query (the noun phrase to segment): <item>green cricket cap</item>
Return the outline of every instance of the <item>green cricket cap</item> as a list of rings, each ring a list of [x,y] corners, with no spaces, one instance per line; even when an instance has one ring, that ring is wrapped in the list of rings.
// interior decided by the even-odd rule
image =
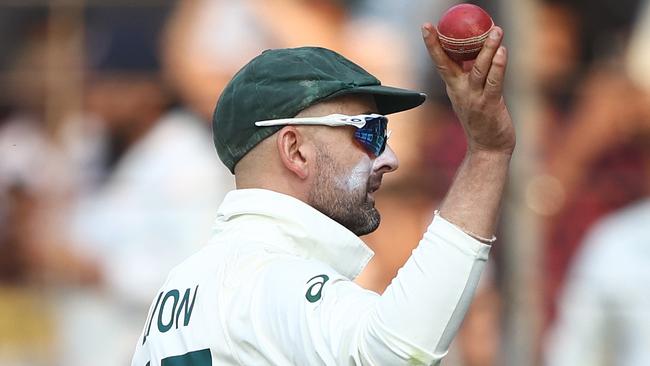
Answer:
[[[296,48],[267,50],[252,60],[236,73],[224,89],[216,105],[212,122],[214,143],[219,157],[232,173],[239,160],[261,141],[280,130],[283,126],[257,127],[254,122],[265,120],[285,118],[292,118],[305,108],[327,99],[350,94],[366,94],[374,96],[379,112],[384,115],[411,109],[423,103],[427,95],[419,92],[381,85],[379,80],[359,66],[334,51],[318,47],[302,47]]]

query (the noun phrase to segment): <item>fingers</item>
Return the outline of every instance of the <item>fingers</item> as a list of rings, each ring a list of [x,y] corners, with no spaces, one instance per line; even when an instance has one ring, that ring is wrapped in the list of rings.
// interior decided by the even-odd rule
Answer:
[[[492,60],[492,63],[486,78],[484,90],[484,95],[489,99],[500,98],[503,91],[505,72],[507,61],[507,49],[501,45],[497,50],[495,55]]]
[[[500,45],[503,33],[502,29],[496,25],[491,31],[482,49],[476,59],[469,75],[469,80],[470,88],[474,90],[483,90],[489,72],[490,72],[493,59]]]
[[[422,27],[422,33],[424,42],[428,50],[430,56],[445,83],[449,85],[453,84],[458,76],[462,74],[462,68],[451,59],[443,50],[439,42],[437,31],[434,26],[429,23],[425,23]]]
[[[428,22],[422,26],[423,39],[432,60],[445,83],[450,86],[464,85],[459,83],[463,76],[467,76],[466,80],[469,84],[469,90],[475,93],[482,94],[489,98],[500,98],[503,90],[503,84],[507,60],[507,52],[505,47],[500,46],[503,36],[503,30],[497,26],[493,27],[481,51],[474,62],[466,62],[462,65],[457,64],[445,53],[440,44],[436,28]],[[469,65],[470,70],[466,69]]]

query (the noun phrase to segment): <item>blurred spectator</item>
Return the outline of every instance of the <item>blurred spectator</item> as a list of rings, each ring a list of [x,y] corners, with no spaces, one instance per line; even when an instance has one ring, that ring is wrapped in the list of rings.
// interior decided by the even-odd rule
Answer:
[[[11,38],[1,44],[0,69],[3,85],[0,96],[0,364],[23,365],[46,365],[55,353],[54,319],[42,286],[47,283],[44,278],[41,257],[33,254],[38,253],[39,243],[44,227],[39,225],[43,210],[49,207],[54,196],[62,195],[69,183],[66,164],[61,152],[51,138],[51,132],[45,123],[46,97],[46,13],[42,7],[0,14],[1,39]]]
[[[38,196],[37,200],[48,196],[61,193],[70,183],[67,174],[58,174],[62,171],[67,172],[64,158],[52,138],[52,132],[46,124],[47,80],[47,35],[45,26],[46,18],[34,19],[30,27],[25,27],[21,45],[15,48],[7,63],[4,75],[4,88],[13,92],[9,95],[2,94],[2,104],[6,104],[5,113],[0,120],[0,192],[8,191],[17,186],[29,194]]]
[[[649,265],[650,261],[650,198],[646,198],[599,221],[589,232],[572,265],[569,278],[559,302],[559,316],[547,339],[546,365],[644,365],[650,363],[650,293],[646,290],[650,279]],[[645,155],[646,171],[650,171],[650,117],[645,126]],[[644,181],[650,193],[650,178]]]
[[[648,68],[639,66],[647,64],[647,60],[639,57],[650,52],[650,39],[647,32],[650,26],[650,3],[646,3],[632,39],[625,68],[631,80],[623,74],[600,76],[593,81],[599,85],[590,87],[595,91],[592,103],[594,130],[587,138],[591,144],[608,146],[614,143],[636,146],[636,154],[627,156],[640,167],[635,184],[638,201],[599,220],[590,230],[572,263],[567,282],[559,302],[559,314],[546,340],[546,365],[642,365],[650,363],[650,296],[647,287],[650,277],[649,267],[650,257],[650,173],[650,85],[644,81],[650,80]]]
[[[632,366],[650,364],[650,293],[647,289],[650,282],[650,228],[650,199],[646,199],[606,217],[590,230],[573,263],[568,280],[559,303],[559,312],[557,321],[547,338],[546,364],[555,366],[574,365],[609,365]]]
[[[570,259],[582,239],[585,232],[598,218],[643,196],[647,190],[643,183],[647,174],[643,169],[641,151],[644,143],[638,140],[637,127],[641,117],[639,113],[645,102],[632,83],[618,73],[596,71],[584,85],[584,91],[574,107],[571,123],[549,157],[548,170],[551,182],[546,204],[552,205],[547,213],[551,213],[547,234],[547,258],[550,299],[554,299],[561,284]]]
[[[70,251],[94,264],[98,275],[97,286],[81,288],[73,286],[62,287],[56,301],[59,324],[60,362],[66,365],[113,365],[127,363],[143,324],[149,301],[172,267],[198,249],[207,241],[217,207],[227,191],[233,188],[233,177],[219,162],[213,147],[208,121],[181,107],[174,107],[172,97],[159,76],[158,40],[169,6],[164,5],[89,7],[86,12],[87,30],[88,73],[83,112],[65,121],[61,135],[70,161],[78,167],[82,184],[77,187],[74,203],[62,207],[69,207],[66,225],[69,243],[57,245],[63,251]],[[101,330],[88,335],[89,324]]]
[[[528,205],[544,218],[544,278],[546,322],[553,321],[555,300],[562,286],[569,263],[589,227],[602,216],[632,202],[645,194],[643,162],[640,157],[643,144],[638,138],[638,124],[642,119],[643,95],[625,74],[620,72],[623,66],[621,41],[630,27],[621,20],[630,18],[636,2],[630,1],[604,25],[602,30],[588,35],[584,32],[606,7],[590,9],[582,13],[576,12],[585,5],[578,2],[563,4],[552,2],[543,4],[540,11],[537,43],[539,47],[538,63],[534,69],[541,105],[541,122],[538,133],[543,171],[529,188]],[[584,44],[603,46],[598,58],[580,46]],[[618,35],[615,41],[604,34],[605,30]]]
[[[13,28],[11,33],[24,40],[9,57],[2,57],[5,86],[2,96],[2,120],[0,124],[0,311],[0,363],[16,365],[60,364],[65,365],[116,365],[130,360],[133,344],[141,328],[149,299],[173,264],[196,249],[208,235],[215,210],[225,190],[233,187],[229,173],[222,171],[213,149],[208,124],[183,109],[168,111],[169,99],[156,75],[156,21],[165,17],[154,6],[130,7],[102,7],[88,11],[90,65],[96,72],[89,83],[86,111],[76,117],[46,125],[45,118],[52,67],[50,50],[54,47],[71,60],[67,65],[79,64],[79,55],[60,37],[53,43],[45,16],[23,35]],[[77,245],[68,244],[65,233],[68,208],[82,197],[75,226]],[[12,22],[11,16],[21,11],[2,11],[3,26]],[[41,285],[56,286],[57,292],[43,292]],[[69,70],[57,69],[57,78],[66,76]]]

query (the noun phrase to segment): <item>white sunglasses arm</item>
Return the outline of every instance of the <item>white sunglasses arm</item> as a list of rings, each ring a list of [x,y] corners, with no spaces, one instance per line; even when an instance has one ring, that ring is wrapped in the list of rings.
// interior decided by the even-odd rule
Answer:
[[[376,114],[352,116],[336,114],[326,116],[320,117],[303,117],[268,120],[255,122],[255,125],[260,127],[280,125],[317,125],[338,126],[351,125],[360,128],[366,125],[365,117],[381,117],[381,115]]]

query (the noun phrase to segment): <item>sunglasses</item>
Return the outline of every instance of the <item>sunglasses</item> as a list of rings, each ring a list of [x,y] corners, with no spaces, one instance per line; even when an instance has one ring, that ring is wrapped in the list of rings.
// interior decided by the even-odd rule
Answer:
[[[390,132],[387,128],[388,118],[379,114],[366,114],[351,116],[340,114],[332,114],[321,117],[305,117],[278,119],[255,122],[255,125],[261,127],[283,125],[313,125],[338,126],[353,126],[357,128],[354,134],[355,139],[370,153],[377,157],[381,155],[385,150],[387,142]]]

